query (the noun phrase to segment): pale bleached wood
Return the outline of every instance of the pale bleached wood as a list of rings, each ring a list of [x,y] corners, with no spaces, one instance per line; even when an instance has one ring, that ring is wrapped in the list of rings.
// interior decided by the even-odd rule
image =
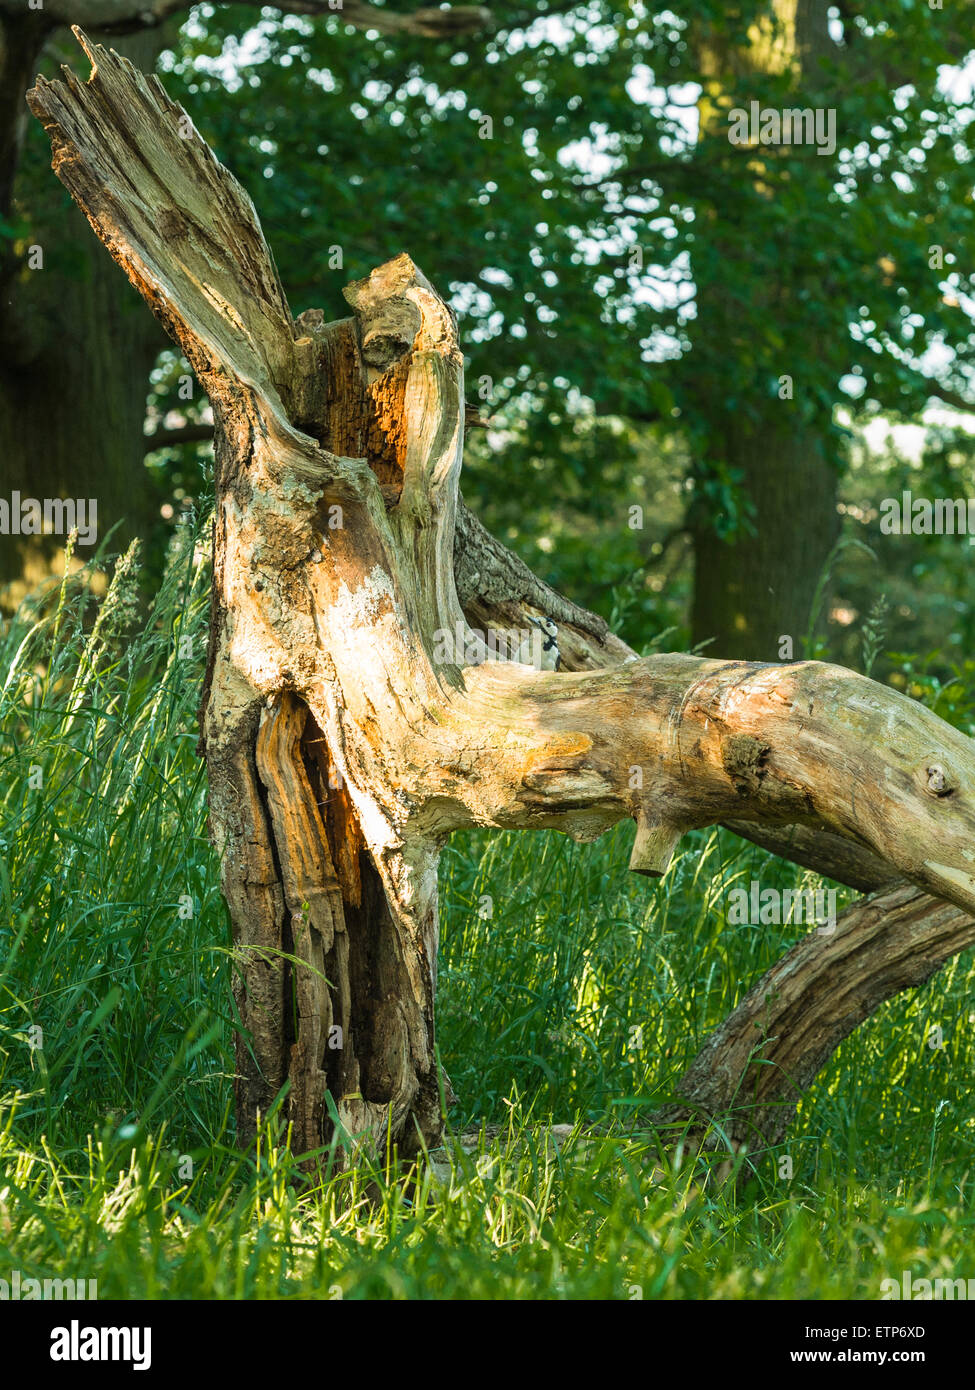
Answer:
[[[726,1152],[728,1144],[751,1153],[744,1173],[756,1168],[769,1180],[777,1177],[764,1150],[782,1141],[794,1117],[796,1106],[840,1043],[888,999],[905,990],[923,986],[947,960],[975,943],[975,918],[902,882],[854,904],[839,916],[833,934],[808,933],[746,993],[737,1007],[711,1035],[673,1089],[683,1099],[642,1120],[686,1144],[702,1137],[707,1148]],[[933,1061],[934,1052],[927,1046],[922,1057]]]
[[[454,574],[464,416],[462,362],[452,315],[407,255],[395,258],[347,291],[354,318],[328,325],[314,312],[293,323],[250,201],[197,138],[179,135],[179,109],[121,58],[82,40],[95,65],[90,82],[38,83],[30,102],[51,136],[57,171],[103,240],[194,363],[214,405],[218,495],[211,637],[204,734],[210,779],[210,822],[242,957],[241,1010],[252,1041],[242,1054],[239,1096],[243,1138],[288,1076],[297,1143],[310,1150],[329,1137],[325,1087],[352,1142],[397,1142],[405,1152],[436,1140],[442,1124],[434,1029],[438,851],[451,831],[468,826],[557,829],[588,842],[625,817],[638,822],[632,868],[658,875],[684,830],[729,820],[831,833],[968,913],[975,905],[972,743],[917,704],[848,670],[812,662],[775,667],[669,653],[584,671],[543,672],[515,662],[467,661],[469,631]],[[578,664],[595,640],[580,612],[561,609]],[[348,1054],[339,1065],[322,1051],[329,1020],[348,1019]],[[443,632],[460,632],[460,649],[444,661],[437,656]],[[324,989],[315,972],[332,951],[336,978]],[[500,602],[523,604],[542,595],[530,585]],[[594,634],[606,656],[620,650],[609,633]],[[291,996],[298,998],[297,1036],[290,1034]],[[282,949],[302,963],[282,969]]]

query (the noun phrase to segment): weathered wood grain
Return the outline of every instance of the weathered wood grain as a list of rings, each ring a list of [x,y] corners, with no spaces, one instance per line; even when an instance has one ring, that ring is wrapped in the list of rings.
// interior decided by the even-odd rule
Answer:
[[[659,876],[684,831],[718,822],[759,827],[773,837],[804,826],[809,854],[832,853],[863,876],[899,875],[955,908],[896,897],[852,920],[832,945],[809,944],[776,978],[788,1033],[781,1068],[803,1077],[861,1008],[851,1005],[838,1019],[822,1001],[825,983],[872,1003],[969,941],[975,898],[975,753],[969,740],[914,702],[847,669],[815,663],[770,666],[669,653],[638,660],[610,633],[516,568],[459,508],[464,412],[462,360],[453,315],[407,255],[398,256],[346,291],[353,318],[329,325],[313,311],[294,324],[250,200],[189,128],[158,82],[79,36],[94,66],[89,81],[39,82],[29,101],[51,137],[55,168],[99,235],[191,360],[214,405],[217,494],[212,620],[203,739],[210,777],[210,818],[241,961],[240,1131],[245,1140],[287,1079],[296,1144],[311,1151],[333,1138],[332,1108],[347,1154],[355,1142],[410,1151],[439,1137],[446,1084],[435,1063],[438,852],[451,831],[470,826],[556,829],[588,842],[623,818],[638,824],[631,868]],[[468,611],[513,623],[535,608],[562,623],[571,671],[546,672],[518,663],[468,659]],[[740,1067],[751,1018],[746,1007],[687,1083],[711,1107]],[[473,565],[456,563],[458,517]],[[460,649],[442,659],[442,633],[461,633]],[[329,1056],[333,1025],[343,1028],[343,1047]],[[343,798],[330,806],[328,785],[339,779]]]

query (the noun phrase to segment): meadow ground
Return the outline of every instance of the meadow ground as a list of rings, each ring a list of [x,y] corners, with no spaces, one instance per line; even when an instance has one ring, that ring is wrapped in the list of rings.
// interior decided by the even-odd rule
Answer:
[[[502,1128],[477,1157],[422,1157],[409,1173],[389,1162],[302,1187],[277,1114],[268,1117],[258,1154],[243,1158],[234,1148],[232,1120],[233,1029],[229,927],[205,830],[205,772],[193,749],[204,648],[206,578],[188,541],[177,541],[150,616],[138,615],[124,565],[96,619],[73,590],[8,626],[0,654],[0,1276],[97,1278],[100,1298],[878,1299],[882,1279],[975,1277],[974,956],[956,958],[922,990],[889,1003],[841,1047],[802,1104],[786,1141],[733,1184],[705,1183],[692,1163],[661,1177],[653,1139],[610,1136],[555,1151],[537,1138],[545,1124],[613,1123],[666,1102],[683,1068],[746,989],[807,927],[729,924],[729,890],[737,885],[820,887],[822,882],[718,830],[687,835],[666,877],[656,884],[626,872],[632,825],[584,847],[552,834],[457,835],[443,857],[439,1048],[459,1100],[448,1121],[455,1135],[485,1122]]]

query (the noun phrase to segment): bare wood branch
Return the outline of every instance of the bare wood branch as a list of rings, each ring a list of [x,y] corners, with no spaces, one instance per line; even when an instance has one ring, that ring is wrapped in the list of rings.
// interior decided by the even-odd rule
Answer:
[[[604,620],[572,603],[536,577],[524,563],[485,529],[475,516],[461,502],[455,534],[454,567],[457,590],[467,620],[472,627],[522,629],[533,616],[546,614],[559,624],[559,646],[563,664],[567,670],[597,670],[636,659],[637,653],[610,630]],[[786,859],[867,893],[898,880],[898,870],[864,847],[823,827],[804,825],[775,825],[732,819],[721,822],[734,833]]]
[[[902,883],[855,904],[838,918],[834,934],[809,933],[770,969],[710,1037],[674,1089],[687,1100],[655,1113],[653,1124],[699,1131],[714,1123],[707,1144],[723,1148],[726,1139],[755,1151],[781,1141],[793,1117],[797,1103],[840,1043],[888,999],[906,989],[920,987],[951,957],[975,943],[975,919],[957,908]]]
[[[406,13],[373,5],[364,0],[278,0],[274,7],[280,11],[311,16],[336,16],[355,29],[372,30],[389,36],[404,35],[435,39],[465,36],[485,28],[491,21],[490,11],[481,6],[456,6],[445,9],[422,7]],[[190,0],[46,0],[43,11],[48,25],[80,25],[85,28],[118,35],[157,27],[171,17],[190,9]],[[20,17],[25,8],[20,0],[0,0],[0,13]]]
[[[293,358],[293,330],[287,303],[249,196],[200,139],[184,109],[169,99],[157,78],[139,73],[125,58],[94,44],[75,26],[76,37],[94,66],[91,78],[84,85],[66,68],[63,83],[40,79],[28,95],[28,104],[51,138],[54,171],[85,212],[93,228],[187,356],[198,376],[219,396],[217,378],[231,366],[248,385],[273,393],[290,390]]]
[[[559,649],[567,670],[597,669],[635,658],[634,650],[612,633],[605,621],[566,599],[534,575],[530,568],[491,534],[461,500],[454,538],[454,570],[459,600],[472,627],[523,628],[530,616],[548,615],[559,625]]]

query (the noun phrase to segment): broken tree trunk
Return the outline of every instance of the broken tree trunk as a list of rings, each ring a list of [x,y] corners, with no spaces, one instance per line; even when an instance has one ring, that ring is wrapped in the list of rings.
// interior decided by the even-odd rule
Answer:
[[[669,654],[640,660],[560,599],[569,659],[604,668],[553,673],[519,661],[492,659],[492,633],[473,633],[463,611],[453,567],[464,415],[462,361],[452,314],[407,256],[399,256],[345,291],[353,316],[331,324],[316,310],[293,320],[250,200],[154,79],[78,35],[94,66],[89,81],[39,82],[28,100],[51,138],[55,170],[111,252],[186,354],[214,406],[216,477],[213,602],[203,733],[210,782],[210,823],[239,951],[239,1005],[246,1032],[239,1049],[238,1116],[243,1141],[286,1084],[296,1147],[311,1152],[339,1134],[343,1146],[397,1144],[402,1154],[438,1140],[448,1087],[438,1072],[434,1038],[438,853],[452,830],[473,826],[556,829],[590,842],[623,817],[637,822],[631,869],[659,877],[683,831],[730,819],[778,831],[797,824],[867,854],[866,874],[882,865],[969,913],[974,907],[975,754],[968,740],[918,705],[848,670],[811,662],[776,667]],[[489,544],[481,542],[484,570],[465,597],[468,612],[497,608],[507,631],[518,613],[490,575]]]

